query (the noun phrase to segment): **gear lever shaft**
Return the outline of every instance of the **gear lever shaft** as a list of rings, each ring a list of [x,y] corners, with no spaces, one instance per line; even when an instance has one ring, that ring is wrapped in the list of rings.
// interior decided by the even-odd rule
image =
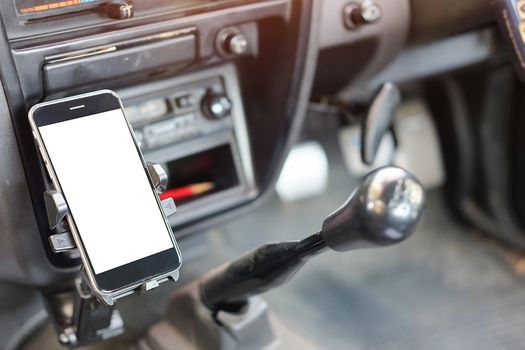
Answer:
[[[209,272],[201,282],[201,296],[204,303],[214,311],[222,310],[232,312],[241,312],[246,304],[250,296],[262,293],[286,282],[312,257],[329,249],[341,252],[362,248],[387,246],[398,243],[410,236],[419,222],[425,206],[425,194],[423,188],[415,177],[403,169],[396,167],[385,167],[370,173],[342,206],[325,219],[321,231],[300,241],[265,244],[233,261]]]

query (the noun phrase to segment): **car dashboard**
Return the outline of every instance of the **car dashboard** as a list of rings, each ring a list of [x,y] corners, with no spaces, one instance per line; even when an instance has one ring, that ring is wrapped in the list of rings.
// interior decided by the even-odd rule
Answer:
[[[492,25],[490,7],[483,1],[472,0],[459,3],[453,1],[429,2],[422,0],[375,0],[381,10],[381,20],[352,27],[345,22],[345,10],[351,2],[344,0],[151,0],[132,2],[97,0],[9,0],[0,2],[2,22],[0,44],[0,70],[3,92],[0,96],[0,129],[2,143],[0,181],[0,280],[45,287],[77,272],[81,260],[66,253],[53,253],[48,238],[54,232],[49,229],[42,195],[51,185],[33,141],[26,113],[36,103],[104,88],[114,90],[121,96],[126,112],[146,160],[162,164],[169,174],[168,192],[188,185],[207,184],[207,190],[177,203],[179,210],[170,222],[178,239],[183,239],[231,217],[253,209],[270,194],[289,149],[297,141],[311,96],[321,96],[362,84],[384,67],[406,48]],[[124,174],[108,174],[108,180],[116,187]]]

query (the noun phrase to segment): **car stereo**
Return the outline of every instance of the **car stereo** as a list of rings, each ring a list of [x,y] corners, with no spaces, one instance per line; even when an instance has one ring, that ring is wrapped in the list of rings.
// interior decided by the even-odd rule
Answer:
[[[131,124],[146,160],[161,164],[168,173],[169,181],[167,190],[162,196],[172,196],[178,206],[178,214],[170,218],[170,223],[175,227],[202,217],[234,206],[253,198],[257,193],[254,180],[251,155],[242,102],[236,72],[233,65],[227,64],[187,75],[132,87],[117,91],[123,101],[127,117]]]

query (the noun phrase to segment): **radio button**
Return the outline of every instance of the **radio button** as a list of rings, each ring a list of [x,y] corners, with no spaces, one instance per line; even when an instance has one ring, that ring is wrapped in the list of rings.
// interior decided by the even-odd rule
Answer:
[[[197,98],[192,94],[187,94],[175,97],[175,104],[177,108],[182,109],[187,109],[193,107],[197,104]]]
[[[198,130],[194,123],[196,119],[195,114],[187,114],[189,115],[179,116],[160,122],[146,126],[143,130],[143,136],[148,148],[153,148],[158,147],[179,141],[198,134]]]
[[[125,113],[128,120],[131,124],[138,124],[158,119],[164,116],[168,113],[168,107],[165,98],[157,98],[155,99],[149,100],[141,103],[125,107]]]
[[[203,113],[210,118],[215,119],[221,119],[231,114],[232,104],[230,100],[227,95],[208,92],[204,97],[202,103]]]

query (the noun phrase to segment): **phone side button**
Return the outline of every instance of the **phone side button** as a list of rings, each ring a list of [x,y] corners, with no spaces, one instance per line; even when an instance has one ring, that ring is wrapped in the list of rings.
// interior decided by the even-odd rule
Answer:
[[[38,145],[39,152],[45,165],[46,165],[47,168],[48,164],[48,163],[45,156],[44,155],[42,148],[39,146]]]

